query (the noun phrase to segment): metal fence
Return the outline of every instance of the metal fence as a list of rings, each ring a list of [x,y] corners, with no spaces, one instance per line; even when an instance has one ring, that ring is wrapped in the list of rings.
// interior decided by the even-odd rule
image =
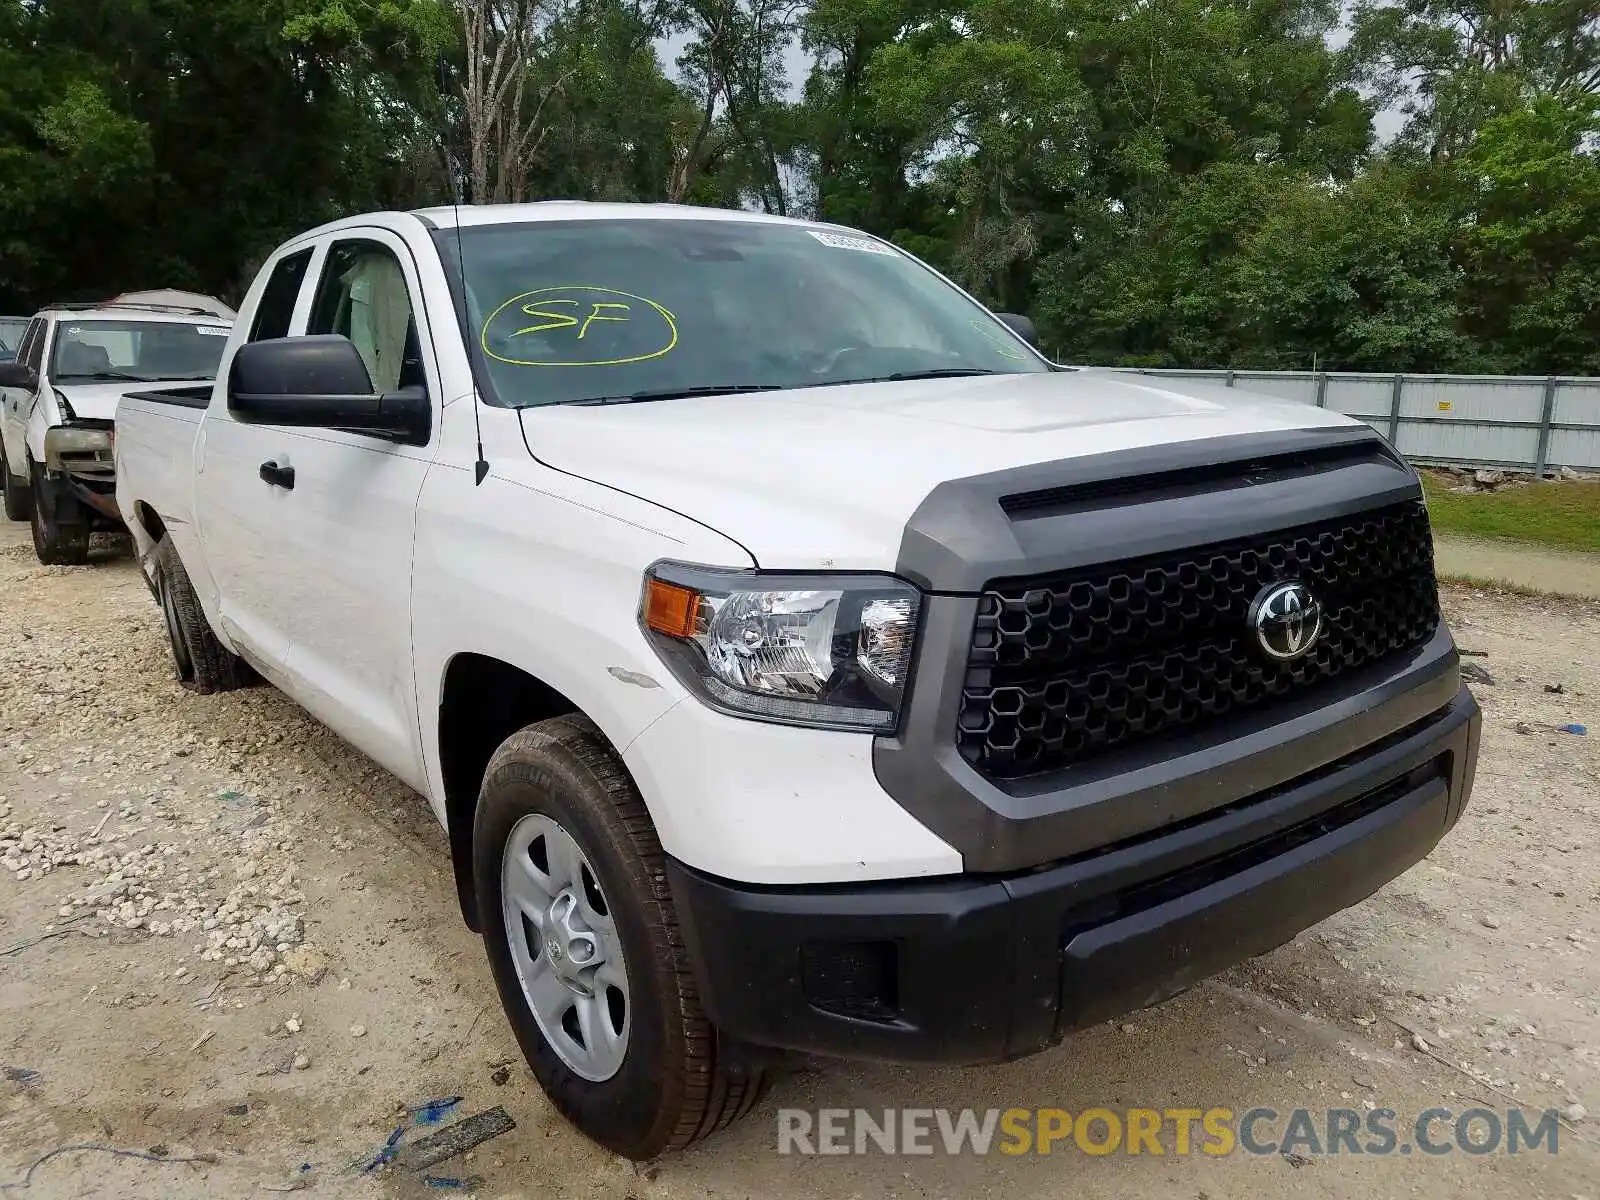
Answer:
[[[1484,376],[1160,369],[1125,368],[1134,373],[1156,376],[1180,392],[1185,382],[1219,385],[1324,407],[1356,417],[1385,433],[1403,454],[1417,462],[1530,470],[1540,473],[1564,466],[1587,471],[1600,470],[1600,378]]]

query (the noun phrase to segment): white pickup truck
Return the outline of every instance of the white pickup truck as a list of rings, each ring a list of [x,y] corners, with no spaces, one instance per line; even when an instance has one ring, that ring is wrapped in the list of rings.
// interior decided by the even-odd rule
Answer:
[[[27,325],[13,360],[0,361],[0,481],[7,518],[31,521],[35,554],[44,565],[75,565],[87,562],[92,531],[123,529],[115,498],[112,441],[115,408],[129,388],[213,379],[229,334],[233,311],[212,298],[177,292],[129,293],[101,303],[52,306],[38,313]]]
[[[1438,606],[1428,520],[1416,474],[1377,433],[1334,412],[1235,392],[1175,395],[1140,377],[1055,367],[1034,350],[1024,319],[996,317],[937,273],[883,241],[836,227],[707,209],[558,203],[370,214],[309,231],[275,252],[246,297],[214,390],[134,395],[117,414],[118,499],[166,616],[179,676],[202,692],[234,685],[246,664],[425,796],[448,830],[461,910],[484,940],[505,1011],[542,1086],[582,1131],[622,1154],[643,1159],[703,1137],[753,1105],[777,1049],[902,1061],[982,1063],[1038,1052],[1078,1028],[1163,999],[1361,899],[1426,855],[1464,811],[1481,723]]]

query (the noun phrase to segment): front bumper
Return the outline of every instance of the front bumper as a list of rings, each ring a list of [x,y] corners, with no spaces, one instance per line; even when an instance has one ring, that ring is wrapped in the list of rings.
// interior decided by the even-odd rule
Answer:
[[[45,435],[46,469],[41,484],[49,512],[59,524],[79,524],[86,520],[92,529],[123,529],[124,523],[116,501],[113,456],[113,433],[109,422],[79,422],[50,428]],[[73,500],[84,507],[82,513],[74,507]]]
[[[731,884],[669,860],[668,875],[697,971],[701,999],[711,1020],[729,1034],[753,1044],[855,1058],[970,1063],[1010,1059],[1046,1048],[1070,1031],[1164,1000],[1222,969],[1276,947],[1331,914],[1360,901],[1424,857],[1461,816],[1472,785],[1481,721],[1477,704],[1464,686],[1444,708],[1373,745],[1280,787],[1161,830],[1025,873],[893,883],[779,888]]]
[[[69,492],[91,511],[90,523],[92,528],[122,530],[125,525],[116,501],[114,479],[91,479],[68,475],[62,477],[63,484]]]
[[[44,512],[61,525],[88,524],[93,531],[120,531],[125,527],[115,496],[115,484],[113,479],[88,478],[64,473],[42,476],[39,497],[44,505]]]

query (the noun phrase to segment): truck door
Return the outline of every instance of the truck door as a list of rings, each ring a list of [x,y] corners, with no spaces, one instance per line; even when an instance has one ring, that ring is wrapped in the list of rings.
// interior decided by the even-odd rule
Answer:
[[[234,425],[252,431],[249,452],[225,468],[255,488],[254,505],[271,519],[256,518],[251,532],[258,541],[259,595],[267,625],[288,642],[286,688],[307,709],[411,785],[426,786],[420,760],[410,624],[411,568],[417,500],[436,449],[440,385],[431,347],[415,263],[402,238],[386,230],[364,229],[333,236],[311,268],[316,282],[293,334],[339,334],[352,340],[365,361],[376,392],[422,383],[434,399],[435,429],[429,446],[408,446],[369,433]],[[208,449],[206,472],[220,468]]]
[[[235,422],[224,401],[229,360],[218,365],[221,378],[198,435],[194,457],[194,513],[205,552],[197,558],[203,561],[215,590],[217,622],[230,641],[278,686],[287,686],[286,668],[289,648],[289,626],[283,623],[283,606],[276,599],[283,577],[284,522],[293,516],[287,492],[266,488],[260,477],[260,464],[287,433],[281,430]],[[251,342],[290,336],[297,318],[302,329],[310,298],[307,277],[318,247],[306,245],[279,252],[257,304],[245,340]],[[185,550],[183,531],[172,531],[181,552]]]

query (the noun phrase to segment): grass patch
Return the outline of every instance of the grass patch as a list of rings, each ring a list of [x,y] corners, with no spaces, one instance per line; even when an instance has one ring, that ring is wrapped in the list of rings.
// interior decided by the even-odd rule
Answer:
[[[1423,480],[1432,528],[1439,533],[1537,543],[1564,549],[1600,553],[1600,482],[1538,482],[1494,492],[1471,494],[1451,492],[1456,481],[1424,471]]]
[[[1438,581],[1441,586],[1462,588],[1533,599],[1584,599],[1581,597],[1568,597],[1561,593],[1526,585],[1519,584],[1502,579],[1479,575],[1439,572]]]

